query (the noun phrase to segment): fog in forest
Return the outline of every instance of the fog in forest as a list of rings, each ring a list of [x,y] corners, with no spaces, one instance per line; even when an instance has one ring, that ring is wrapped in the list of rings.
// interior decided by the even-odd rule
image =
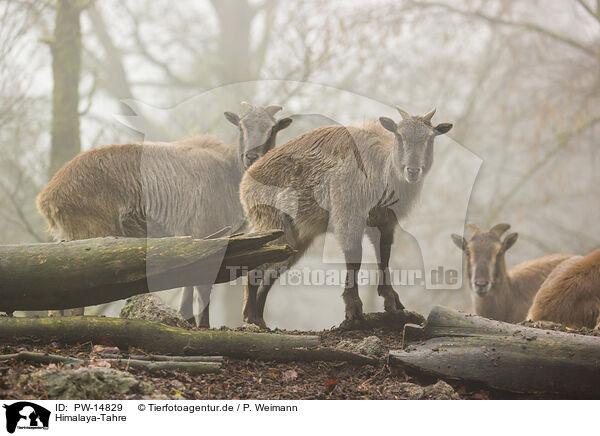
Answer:
[[[145,140],[170,141],[208,132],[231,144],[238,130],[223,117],[225,111],[242,113],[242,100],[257,105],[282,105],[280,116],[289,116],[295,121],[277,137],[278,146],[312,129],[330,124],[355,125],[384,116],[399,120],[396,104],[412,114],[425,114],[435,107],[434,122],[453,122],[453,129],[435,142],[435,163],[426,179],[420,200],[396,234],[390,264],[394,270],[409,272],[441,268],[458,270],[462,277],[461,254],[449,236],[462,231],[467,221],[486,229],[499,222],[509,223],[520,239],[506,255],[508,266],[554,252],[586,254],[600,246],[600,186],[598,140],[600,123],[600,3],[590,0],[515,0],[365,1],[189,0],[169,1],[111,0],[0,0],[0,244],[17,244],[52,241],[34,199],[57,170],[80,151],[104,145]],[[307,330],[328,328],[343,321],[342,285],[292,283],[298,274],[305,278],[314,270],[343,270],[342,255],[336,241],[329,235],[319,238],[294,269],[295,276],[272,288],[264,317],[270,327]],[[430,283],[395,286],[405,307],[426,314],[435,304],[471,310],[470,291],[465,280],[462,289],[433,289]],[[211,325],[235,327],[242,323],[242,279],[214,287],[211,302]],[[359,288],[365,312],[384,310],[373,282]],[[121,302],[88,308],[86,313],[117,316]],[[159,293],[173,307],[178,306],[179,290]],[[364,239],[365,264],[376,262],[374,250]]]

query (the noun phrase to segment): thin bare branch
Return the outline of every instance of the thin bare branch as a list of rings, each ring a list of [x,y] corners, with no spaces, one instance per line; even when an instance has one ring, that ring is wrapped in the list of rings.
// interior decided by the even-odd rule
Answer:
[[[497,17],[490,16],[480,11],[470,11],[455,7],[451,5],[439,2],[429,2],[431,1],[421,2],[413,1],[408,4],[423,8],[433,7],[443,9],[450,12],[472,17],[478,18],[493,24],[513,27],[526,29],[550,38],[577,49],[591,56],[595,56],[596,52],[590,47],[576,40],[535,23],[524,21],[512,21]]]
[[[562,150],[568,146],[571,140],[579,134],[597,124],[600,123],[600,116],[590,120],[570,132],[566,132],[559,134],[557,143],[543,158],[530,168],[512,188],[500,198],[496,206],[492,209],[488,216],[488,222],[495,221],[505,206],[515,195],[519,191],[543,168]]]
[[[577,3],[597,21],[600,22],[600,16],[598,12],[599,11],[595,11],[584,1],[586,0],[576,0]]]
[[[93,76],[93,80],[92,85],[89,91],[86,95],[85,99],[86,101],[86,105],[83,110],[79,111],[79,115],[82,116],[86,115],[89,111],[92,105],[95,92],[97,88],[97,75],[94,71]]]
[[[184,86],[192,86],[196,85],[178,76],[173,72],[169,63],[161,60],[154,56],[147,47],[140,34],[139,30],[141,26],[135,14],[130,13],[132,21],[134,22],[134,26],[132,26],[135,30],[132,34],[137,46],[140,55],[146,58],[150,62],[162,70],[165,74],[175,85]]]
[[[47,242],[48,239],[43,237],[36,232],[26,215],[23,209],[23,202],[18,199],[16,194],[16,190],[20,185],[19,181],[15,182],[17,187],[15,190],[11,190],[0,180],[0,189],[4,192],[10,203],[18,219],[14,219],[10,220],[15,224],[18,224],[26,232],[33,237],[36,242]],[[20,174],[19,179],[22,179],[22,174]]]

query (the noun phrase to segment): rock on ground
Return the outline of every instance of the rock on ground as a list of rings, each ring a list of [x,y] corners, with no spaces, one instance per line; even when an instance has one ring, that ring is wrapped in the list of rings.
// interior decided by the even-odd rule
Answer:
[[[424,387],[424,399],[432,399],[447,400],[460,399],[459,394],[447,383],[441,380],[436,383],[432,385]]]
[[[371,357],[380,358],[384,356],[388,351],[383,345],[381,340],[376,336],[370,336],[365,338],[361,341],[357,343],[347,340],[342,341],[337,345],[337,349],[338,348],[354,352],[365,355]]]
[[[253,332],[257,333],[262,331],[263,329],[257,325],[256,324],[252,324],[244,323],[243,325],[234,329],[234,331],[238,331]]]
[[[393,392],[403,398],[415,400],[425,399],[440,400],[456,400],[461,399],[459,395],[450,385],[445,382],[440,380],[435,384],[423,387],[416,384],[406,382],[404,383],[399,383],[393,390]]]
[[[22,387],[39,384],[51,399],[105,399],[123,395],[146,394],[151,393],[154,389],[153,385],[147,382],[141,382],[129,373],[106,367],[83,367],[78,369],[54,368],[40,370],[28,375],[21,376],[18,383]]]
[[[190,328],[191,324],[186,321],[178,312],[166,304],[156,295],[150,293],[146,294],[137,295],[128,299],[125,305],[120,312],[120,317],[130,319],[139,319],[157,322],[175,327]]]

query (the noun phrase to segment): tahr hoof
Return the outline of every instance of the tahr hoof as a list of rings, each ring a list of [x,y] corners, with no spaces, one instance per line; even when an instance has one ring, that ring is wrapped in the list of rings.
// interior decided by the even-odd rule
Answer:
[[[400,311],[405,309],[404,305],[400,301],[398,293],[392,288],[391,287],[380,290],[380,295],[384,296],[384,310],[387,312],[395,312]]]
[[[198,326],[200,328],[206,328],[206,329],[210,328],[210,323],[208,318],[206,317],[201,317],[199,321]]]
[[[266,323],[262,317],[255,319],[255,324],[259,326],[262,329],[268,329]]]
[[[268,329],[264,320],[255,320],[251,322],[245,321],[244,322],[243,326],[242,324],[242,329],[248,331],[253,332],[257,332],[261,330],[268,330]]]
[[[188,323],[193,326],[196,326],[196,321],[195,316],[194,318],[193,316],[185,320]]]
[[[395,298],[396,302],[396,306],[397,310],[404,310],[405,308],[405,307],[401,302],[397,293],[396,292]]]
[[[244,325],[254,325],[262,329],[267,329],[267,325],[262,317],[244,317]]]

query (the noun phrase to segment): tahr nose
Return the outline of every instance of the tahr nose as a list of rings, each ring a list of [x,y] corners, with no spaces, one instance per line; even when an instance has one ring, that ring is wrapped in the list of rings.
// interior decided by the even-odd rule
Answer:
[[[257,159],[258,161],[259,155],[256,153],[248,153],[244,154],[244,162],[246,166],[247,167],[251,166]]]
[[[406,171],[407,171],[408,176],[411,178],[415,178],[419,176],[421,171],[421,169],[419,168],[415,168],[407,167]]]
[[[475,283],[476,288],[483,289],[487,288],[489,284],[489,281],[475,281],[474,285]]]

